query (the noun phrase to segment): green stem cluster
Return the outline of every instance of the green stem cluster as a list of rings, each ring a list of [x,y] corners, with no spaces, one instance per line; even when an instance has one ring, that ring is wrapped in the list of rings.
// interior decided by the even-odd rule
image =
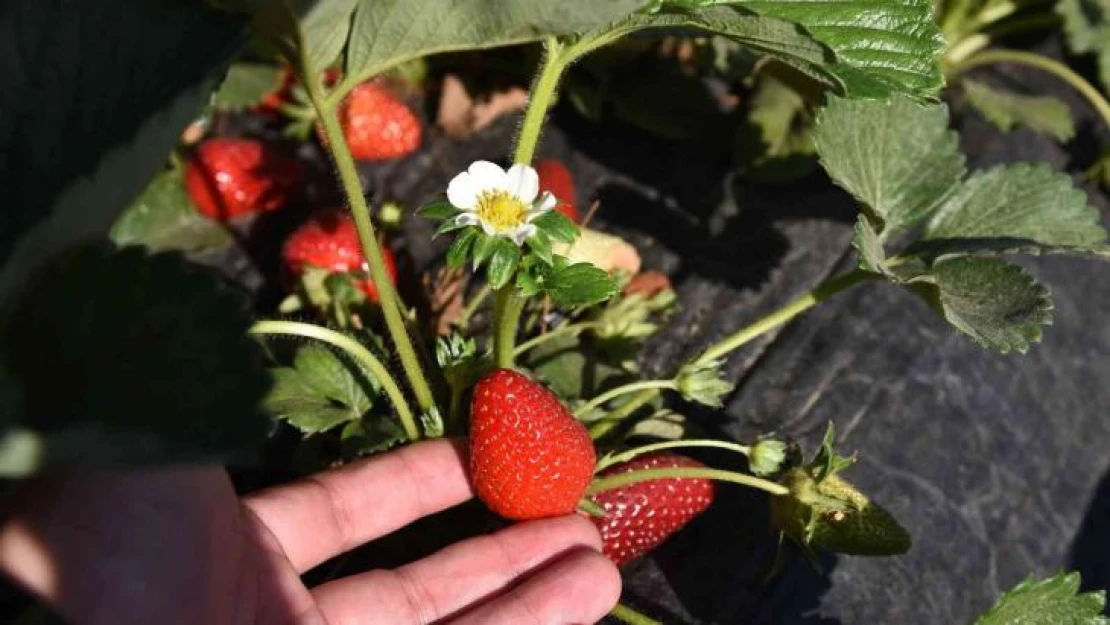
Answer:
[[[364,196],[355,165],[336,112],[336,107],[326,100],[317,77],[318,73],[307,58],[301,58],[302,77],[310,99],[316,109],[348,201],[361,245],[368,264],[370,276],[377,288],[386,325],[417,403],[422,411],[427,413],[435,408],[434,398],[404,320],[400,301],[387,272],[383,254],[375,233],[368,205]]]
[[[258,322],[249,330],[249,334],[257,336],[293,336],[318,340],[341,350],[355,360],[369,372],[380,385],[394,407],[408,438],[412,440],[420,439],[420,430],[402,391],[389,371],[375,355],[359,342],[341,333],[313,324],[281,320],[267,320]]]
[[[760,336],[788,322],[821,302],[838,293],[861,283],[876,278],[874,274],[857,269],[823,282],[811,291],[711,346],[691,363],[700,364],[718,360]],[[662,390],[676,386],[674,381],[645,381],[642,387],[630,390],[640,392],[605,417],[593,423],[588,431],[595,440],[606,435],[637,410],[654,399]],[[611,391],[592,400],[576,412],[580,415],[622,393],[610,396]]]

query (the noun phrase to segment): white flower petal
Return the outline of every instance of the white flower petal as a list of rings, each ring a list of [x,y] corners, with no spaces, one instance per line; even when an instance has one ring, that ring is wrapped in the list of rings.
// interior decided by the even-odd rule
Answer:
[[[472,212],[463,212],[455,217],[455,224],[462,226],[470,226],[477,225],[480,221],[480,219],[476,213]]]
[[[558,200],[554,195],[546,190],[541,197],[534,203],[532,208],[529,210],[526,218],[529,222],[553,209],[558,204]]]
[[[533,235],[537,231],[537,227],[529,223],[519,226],[510,234],[513,241],[517,246],[521,246],[527,238]]]
[[[507,173],[499,166],[492,162],[479,160],[471,164],[468,169],[468,173],[473,177],[475,186],[479,194],[490,191],[510,191],[510,185]]]
[[[521,164],[515,164],[508,170],[507,175],[509,182],[509,191],[515,195],[525,204],[531,204],[539,192],[539,180],[537,171],[529,166]]]
[[[450,203],[457,208],[464,209],[474,209],[477,204],[477,199],[481,192],[481,188],[478,186],[476,177],[467,172],[462,172],[454,177],[450,182],[447,189],[447,196]]]
[[[487,222],[483,220],[479,219],[478,222],[481,226],[484,232],[488,235],[493,236],[499,233]]]

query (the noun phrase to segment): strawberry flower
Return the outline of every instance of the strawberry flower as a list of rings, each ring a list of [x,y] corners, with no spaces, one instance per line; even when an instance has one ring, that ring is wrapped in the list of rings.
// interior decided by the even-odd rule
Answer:
[[[540,195],[538,174],[534,168],[518,163],[505,170],[490,161],[474,161],[468,169],[453,178],[447,188],[447,200],[461,212],[453,218],[456,226],[480,226],[486,235],[508,238],[518,247],[537,232],[537,226],[531,222],[550,211],[559,203],[549,191]]]

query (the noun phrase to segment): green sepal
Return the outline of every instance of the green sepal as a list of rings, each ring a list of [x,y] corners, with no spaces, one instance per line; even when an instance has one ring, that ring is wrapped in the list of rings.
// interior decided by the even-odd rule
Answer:
[[[722,408],[724,398],[733,390],[734,386],[723,378],[720,369],[723,361],[717,360],[698,362],[684,366],[676,377],[678,390],[685,399],[714,408]]]
[[[433,234],[433,239],[437,238],[442,235],[469,227],[465,224],[461,224],[452,219],[452,220],[443,221]]]
[[[552,252],[552,244],[551,240],[547,234],[541,231],[538,231],[528,238],[526,242],[531,252],[538,258],[548,265],[553,265],[554,263]]]
[[[473,262],[473,270],[477,271],[493,254],[498,245],[498,241],[501,237],[487,234],[475,227],[476,237],[471,257]]]
[[[551,210],[533,220],[532,224],[536,226],[539,231],[545,234],[553,240],[565,243],[573,243],[577,238],[579,234],[579,227],[570,219],[561,213],[555,210]]]
[[[513,276],[517,268],[521,255],[520,249],[511,240],[501,237],[496,237],[493,251],[490,256],[487,275],[490,286],[494,289],[499,289],[506,285]]]
[[[445,257],[445,262],[448,267],[454,269],[462,267],[465,263],[472,246],[478,235],[478,231],[473,228],[469,228],[460,233],[448,250]]]
[[[445,200],[435,200],[423,206],[416,211],[416,214],[427,219],[438,220],[445,220],[456,216],[463,212]]]

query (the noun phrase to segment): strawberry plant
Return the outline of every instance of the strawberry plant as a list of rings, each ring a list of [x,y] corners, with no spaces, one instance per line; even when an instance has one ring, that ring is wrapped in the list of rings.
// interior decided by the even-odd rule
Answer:
[[[932,1],[586,0],[443,3],[439,0],[226,0],[206,3],[92,2],[69,7],[19,0],[9,35],[56,71],[35,74],[7,67],[27,84],[2,104],[1,118],[27,121],[5,128],[1,179],[8,193],[0,287],[0,396],[5,404],[0,473],[17,478],[72,463],[249,462],[266,440],[292,442],[310,470],[428,438],[467,437],[473,490],[491,512],[513,522],[569,514],[590,515],[602,535],[604,553],[619,566],[646,555],[709,508],[721,488],[754,488],[786,556],[797,551],[817,562],[821,551],[860,556],[896,556],[911,549],[912,537],[889,512],[849,480],[855,458],[837,454],[833,426],[814,455],[772,433],[744,442],[701,436],[676,409],[720,410],[735,390],[727,363],[741,349],[844,291],[883,281],[922,301],[957,333],[996,353],[1027,352],[1052,320],[1052,295],[1014,256],[1053,254],[1099,260],[1109,254],[1099,213],[1067,176],[1034,162],[969,172],[939,95],[944,83],[981,64],[1013,61],[1045,68],[1073,84],[1110,120],[1104,96],[1062,64],[984,47],[1026,9],[1023,3],[943,3],[938,27]],[[805,151],[855,204],[854,267],[678,361],[664,376],[646,375],[638,363],[641,349],[683,302],[663,273],[644,271],[637,247],[592,225],[569,164],[537,155],[552,106],[569,68],[619,44],[692,33],[752,60],[758,87],[747,107],[781,132],[774,159]],[[526,44],[543,49],[514,144],[472,161],[410,212],[384,200],[365,169],[373,162],[396,168],[426,156],[419,60],[435,54]],[[225,250],[262,231],[271,240],[256,249],[282,296],[252,308],[244,288],[197,261],[204,251]],[[1071,131],[1057,102],[1032,101],[963,79],[966,98],[1004,128],[1022,122],[1067,139]],[[1058,586],[1074,596],[1072,577],[1017,588],[979,623],[1017,622]],[[1062,1],[1074,52],[1107,54],[1097,37],[1107,25]],[[418,249],[436,251],[426,285],[411,279]],[[90,52],[77,44],[99,27],[121,36]],[[74,106],[35,116],[41,93]],[[635,623],[653,622],[622,604],[613,616]],[[121,58],[131,61],[126,72],[92,72]],[[728,460],[706,461],[692,457],[709,450]],[[195,46],[202,35],[222,45]]]

